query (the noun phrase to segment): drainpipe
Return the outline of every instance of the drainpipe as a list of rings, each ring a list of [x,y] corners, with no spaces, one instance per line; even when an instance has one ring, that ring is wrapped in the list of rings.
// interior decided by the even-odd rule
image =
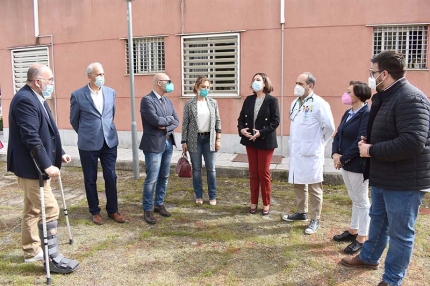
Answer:
[[[33,0],[34,23],[34,28],[35,36],[38,43],[40,38],[50,38],[50,42],[49,46],[51,47],[51,69],[53,73],[55,78],[54,57],[54,52],[53,35],[40,35],[39,26],[38,5],[38,0]],[[56,95],[53,99],[54,107],[55,121],[58,126],[58,121],[57,102],[57,98]],[[56,94],[55,87],[55,83],[54,86],[54,94]]]
[[[185,0],[181,0],[181,34],[184,34],[185,16]]]
[[[284,156],[284,147],[283,149],[284,143],[283,145],[284,140],[283,136],[284,126],[284,39],[285,17],[285,0],[280,0],[280,13],[281,35],[281,89],[280,93],[281,99],[281,104],[280,117],[281,119],[280,124],[281,128],[280,132],[281,142],[281,156]]]
[[[34,25],[35,37],[37,38],[39,35],[39,26],[38,9],[38,0],[33,0],[34,14]]]

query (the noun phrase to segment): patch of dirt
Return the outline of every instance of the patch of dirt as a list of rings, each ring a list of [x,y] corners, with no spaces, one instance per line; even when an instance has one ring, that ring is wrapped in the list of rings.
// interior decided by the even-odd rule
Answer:
[[[347,243],[333,243],[332,237],[349,227],[351,204],[344,186],[326,186],[321,228],[315,235],[307,235],[303,233],[307,223],[286,223],[280,219],[280,214],[295,210],[295,197],[291,185],[277,181],[272,182],[272,202],[270,215],[266,216],[248,214],[249,198],[249,183],[247,178],[217,178],[217,206],[209,206],[206,192],[202,208],[195,205],[191,178],[179,178],[172,174],[169,181],[165,204],[173,215],[168,219],[155,214],[158,223],[152,226],[143,222],[142,207],[142,187],[144,180],[144,172],[139,180],[134,180],[132,172],[118,170],[118,194],[120,211],[127,219],[126,224],[118,224],[108,219],[105,210],[104,182],[100,171],[98,181],[99,198],[103,217],[107,219],[104,225],[98,226],[91,223],[86,200],[81,168],[65,167],[62,173],[62,181],[66,198],[74,244],[70,246],[64,216],[61,211],[59,222],[59,236],[61,253],[80,262],[79,269],[71,275],[52,275],[53,285],[286,285],[378,285],[383,273],[384,254],[381,261],[381,267],[375,271],[345,268],[339,264]],[[22,207],[22,194],[13,175],[5,173],[5,162],[0,162],[0,284],[27,285],[42,285],[45,281],[42,263],[23,264],[20,241],[20,227]],[[429,281],[430,255],[430,217],[428,213],[430,198],[425,196],[417,224],[417,234],[413,258],[403,285],[422,285]],[[58,180],[52,179],[52,187],[62,211],[62,200]]]

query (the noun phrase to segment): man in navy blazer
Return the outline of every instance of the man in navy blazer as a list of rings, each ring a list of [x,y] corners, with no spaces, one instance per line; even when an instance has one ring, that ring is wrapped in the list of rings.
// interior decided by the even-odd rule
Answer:
[[[71,273],[77,268],[79,263],[75,260],[64,258],[58,249],[57,236],[57,221],[59,214],[59,207],[50,187],[51,177],[59,176],[62,162],[68,163],[72,159],[62,150],[60,135],[45,98],[51,95],[54,89],[53,73],[49,67],[39,64],[34,64],[28,69],[26,85],[17,92],[11,102],[9,114],[9,141],[7,153],[7,170],[14,173],[18,178],[18,183],[24,193],[24,208],[21,228],[22,240],[22,246],[25,262],[41,261],[44,257],[40,236],[43,240],[42,225],[40,221],[42,208],[41,203],[39,181],[39,174],[32,157],[44,174],[44,206],[45,210],[51,272],[60,273]]]
[[[174,88],[173,84],[167,74],[159,73],[154,76],[153,83],[153,91],[142,98],[140,110],[143,128],[143,134],[141,139],[140,148],[143,152],[145,157],[146,173],[146,177],[143,188],[143,200],[144,220],[149,224],[155,224],[156,222],[152,212],[158,212],[163,216],[168,217],[172,215],[164,207],[164,201],[170,170],[170,166],[173,149],[173,145],[176,146],[173,134],[173,130],[179,126],[179,120],[177,114],[174,109],[172,102],[164,96],[167,93],[172,92]],[[154,209],[152,200],[155,190],[155,194]]]
[[[103,176],[105,183],[105,189],[107,201],[106,208],[108,217],[119,223],[126,222],[118,211],[117,188],[117,177],[115,169],[117,154],[118,137],[116,128],[114,124],[115,108],[115,101],[116,95],[114,90],[108,87],[104,86],[104,71],[101,63],[93,63],[88,66],[86,70],[89,83],[85,86],[75,91],[71,94],[70,107],[70,122],[74,129],[78,135],[78,146],[83,173],[87,199],[89,207],[89,211],[92,215],[92,221],[96,224],[100,225],[104,223],[100,210],[96,184],[97,178],[98,160],[99,158],[103,169]]]

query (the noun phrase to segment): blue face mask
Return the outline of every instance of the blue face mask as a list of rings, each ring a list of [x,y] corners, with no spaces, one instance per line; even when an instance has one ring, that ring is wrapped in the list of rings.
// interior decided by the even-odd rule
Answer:
[[[170,93],[170,92],[174,91],[174,84],[170,82],[171,83],[167,83],[165,87],[165,89],[166,93]]]
[[[255,92],[259,91],[263,88],[262,86],[262,82],[260,81],[255,81],[251,84],[253,85],[251,86],[254,91]]]
[[[95,79],[94,83],[98,88],[99,86],[99,88],[103,86],[105,82],[104,76],[96,76]]]
[[[201,89],[199,92],[200,96],[205,97],[203,98],[207,97],[207,96],[209,92],[209,90],[207,89]]]
[[[51,96],[54,90],[54,86],[50,84],[51,85],[46,85],[46,87],[44,91],[42,87],[42,94],[44,98],[51,98]]]

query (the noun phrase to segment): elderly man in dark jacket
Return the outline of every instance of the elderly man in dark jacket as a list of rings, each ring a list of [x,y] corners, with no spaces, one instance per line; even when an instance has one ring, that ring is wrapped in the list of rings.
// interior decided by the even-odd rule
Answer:
[[[42,261],[44,257],[40,238],[43,239],[41,219],[41,213],[42,209],[37,168],[33,163],[32,156],[40,169],[44,171],[44,206],[46,217],[46,226],[48,235],[49,255],[50,259],[49,263],[51,272],[64,274],[73,272],[79,265],[78,261],[65,258],[59,251],[57,229],[57,220],[59,216],[59,207],[50,185],[52,177],[60,176],[61,162],[69,163],[72,158],[63,151],[58,129],[45,98],[50,96],[54,89],[54,80],[52,71],[49,67],[39,64],[34,64],[28,69],[26,85],[17,92],[11,101],[9,113],[9,140],[7,156],[7,170],[14,173],[17,177],[18,184],[24,193],[23,208],[23,215],[21,228],[22,240],[22,247],[24,254],[24,262]]]
[[[385,261],[385,272],[379,285],[401,285],[411,258],[415,232],[414,227],[417,217],[419,208],[425,193],[430,187],[430,144],[429,127],[430,105],[426,95],[412,85],[404,78],[405,70],[405,61],[402,54],[394,51],[383,51],[372,59],[373,67],[370,73],[369,86],[375,88],[377,93],[373,96],[367,131],[368,136],[358,143],[361,157],[367,158],[367,167],[365,173],[369,178],[369,183],[372,188],[372,204],[370,210],[371,222],[369,232],[369,239],[365,242],[359,255],[342,259],[341,263],[347,266],[377,269],[379,264],[379,260],[389,240],[389,247]]]

